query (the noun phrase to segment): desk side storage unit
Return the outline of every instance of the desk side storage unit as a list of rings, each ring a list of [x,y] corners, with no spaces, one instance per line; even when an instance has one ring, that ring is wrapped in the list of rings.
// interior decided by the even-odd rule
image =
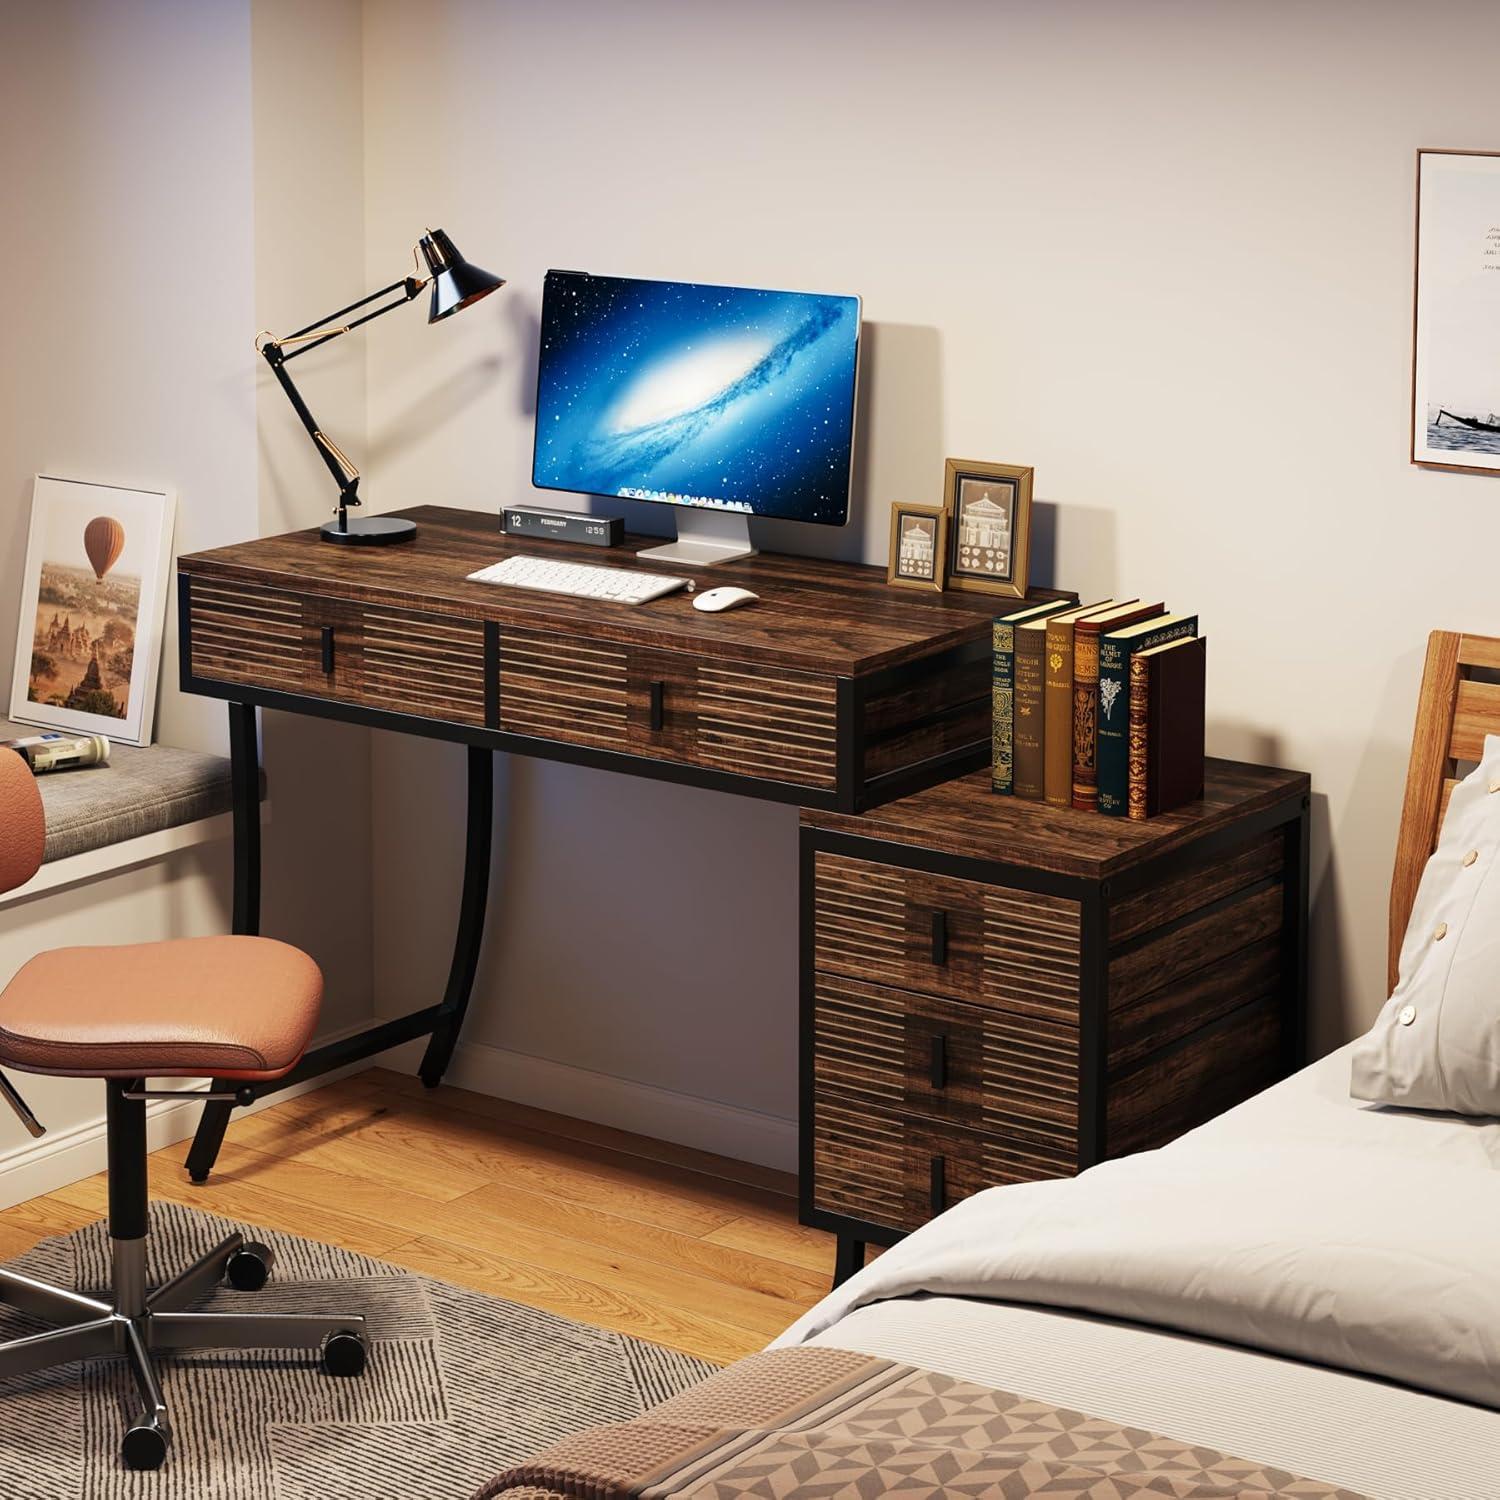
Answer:
[[[994,795],[983,772],[924,790],[859,816],[804,810],[801,833],[801,1206],[803,1222],[839,1235],[838,1277],[862,1264],[865,1242],[889,1243],[979,1188],[1071,1174],[1108,1157],[1156,1147],[1300,1067],[1304,1051],[1309,780],[1301,773],[1210,760],[1204,800],[1143,823]]]

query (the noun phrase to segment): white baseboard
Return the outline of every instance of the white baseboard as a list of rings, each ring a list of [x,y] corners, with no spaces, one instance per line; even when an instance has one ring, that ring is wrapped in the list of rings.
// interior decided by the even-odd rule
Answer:
[[[443,1081],[461,1088],[774,1169],[796,1172],[798,1122],[480,1043],[460,1042]],[[413,1072],[426,1044],[423,1040],[392,1051],[378,1062]]]
[[[102,1111],[98,1117],[0,1153],[0,1209],[50,1192],[103,1171],[107,1163],[105,1120]],[[202,1103],[193,1096],[209,1086],[192,1081],[192,1086],[183,1090],[183,1100],[150,1101],[147,1106],[148,1148],[153,1151],[187,1138],[196,1128]],[[248,1107],[247,1114],[267,1108],[372,1065],[361,1061],[297,1085]],[[312,1045],[320,1046],[365,1029],[370,1023],[363,1022],[317,1037]],[[103,1085],[97,1084],[102,1105]],[[171,1081],[162,1081],[160,1087],[171,1087]]]

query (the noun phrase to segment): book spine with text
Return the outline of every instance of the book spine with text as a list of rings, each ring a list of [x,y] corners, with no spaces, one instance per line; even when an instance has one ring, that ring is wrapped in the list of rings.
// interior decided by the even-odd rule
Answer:
[[[1046,633],[1044,689],[1044,800],[1051,806],[1068,807],[1071,801],[1072,745],[1075,628],[1072,621],[1048,622]]]
[[[1098,806],[1097,771],[1097,743],[1099,664],[1099,634],[1093,630],[1075,630],[1072,753],[1072,807],[1084,811],[1096,811]]]
[[[1145,820],[1148,815],[1148,788],[1149,690],[1152,658],[1137,653],[1132,656],[1129,672],[1129,700],[1127,734],[1127,816],[1134,820]]]
[[[1002,794],[1013,794],[1014,671],[1015,625],[996,620],[992,627],[993,674],[992,683],[992,791]]]
[[[1040,628],[1017,630],[1014,652],[1013,793],[1020,798],[1039,801],[1044,799],[1044,749],[1045,633]]]
[[[1128,812],[1128,763],[1129,666],[1131,653],[1197,634],[1197,616],[1189,616],[1155,631],[1148,631],[1125,642],[1104,634],[1099,643],[1099,701],[1096,757],[1099,812],[1124,817]]]

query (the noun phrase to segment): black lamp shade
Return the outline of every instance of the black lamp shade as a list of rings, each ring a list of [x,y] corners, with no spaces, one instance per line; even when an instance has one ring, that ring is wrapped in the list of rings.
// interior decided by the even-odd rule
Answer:
[[[419,245],[432,277],[432,296],[428,323],[434,323],[463,309],[505,284],[504,280],[464,260],[444,230],[434,230],[423,236]]]

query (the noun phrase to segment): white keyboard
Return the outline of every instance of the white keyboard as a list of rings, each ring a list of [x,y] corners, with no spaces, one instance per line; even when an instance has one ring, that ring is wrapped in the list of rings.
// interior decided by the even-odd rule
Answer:
[[[686,587],[688,580],[641,570],[585,565],[518,553],[470,575],[469,580],[635,605]]]

